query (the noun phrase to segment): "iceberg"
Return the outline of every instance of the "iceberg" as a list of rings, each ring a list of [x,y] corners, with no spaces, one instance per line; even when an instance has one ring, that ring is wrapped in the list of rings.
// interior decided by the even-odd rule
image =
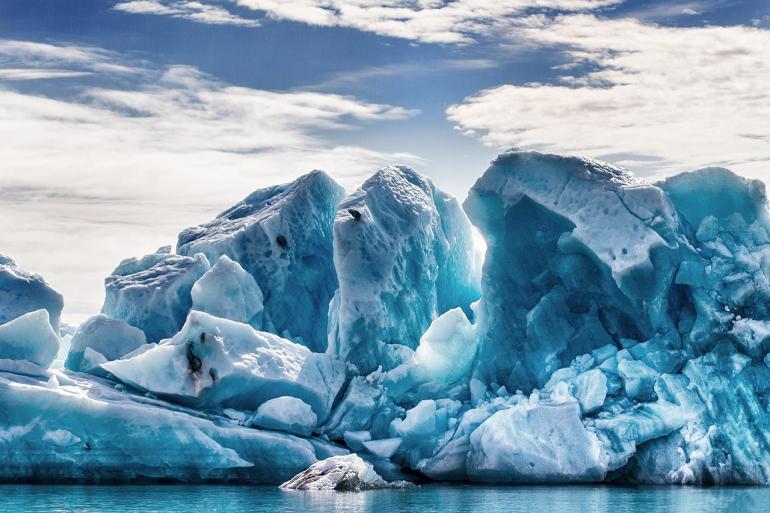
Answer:
[[[221,213],[211,222],[182,231],[178,236],[177,253],[190,256],[201,253],[214,263],[224,254],[253,276],[264,298],[263,329],[305,344],[314,351],[323,352],[326,347],[326,322],[328,305],[337,287],[337,281],[332,260],[332,225],[337,205],[343,197],[345,191],[323,171],[313,171],[290,183],[255,191],[239,203]]]
[[[402,362],[391,363],[388,354],[393,345],[416,349],[421,336],[435,318],[451,308],[461,307],[469,310],[470,303],[478,299],[478,275],[476,271],[471,226],[455,199],[437,189],[431,181],[407,167],[391,166],[377,172],[339,205],[334,223],[334,263],[340,285],[329,308],[329,353],[356,366],[362,375],[374,370],[381,364],[389,368]]]
[[[192,310],[181,330],[172,338],[164,341],[133,357],[102,363],[101,367],[127,385],[178,403],[206,409],[230,408],[247,411],[255,410],[268,400],[288,396],[302,400],[311,407],[319,422],[326,420],[336,397],[346,380],[345,365],[325,354],[314,353],[305,347],[269,333],[256,331],[249,325],[215,317]]]
[[[764,184],[718,168],[701,169],[649,184],[614,166],[576,157],[512,151],[499,156],[471,189],[463,207],[410,168],[392,166],[379,171],[348,197],[324,173],[314,172],[289,184],[257,191],[210,223],[181,232],[176,256],[167,247],[143,258],[124,260],[108,280],[104,314],[89,319],[73,334],[65,370],[48,368],[61,346],[48,309],[35,300],[8,306],[12,296],[0,294],[0,310],[15,316],[0,325],[0,419],[0,480],[130,481],[148,479],[187,481],[284,482],[284,489],[354,490],[393,486],[407,474],[422,479],[493,483],[555,483],[600,482],[667,484],[770,484],[770,213]],[[471,222],[488,242],[482,270],[475,265]],[[13,290],[28,291],[22,280],[14,278]]]
[[[280,486],[284,489],[295,490],[322,490],[355,491],[390,488],[405,488],[414,485],[404,481],[396,481],[388,482],[378,474],[371,463],[365,461],[355,454],[340,456],[334,456],[315,463]]]
[[[47,377],[29,377],[0,371],[0,424],[2,428],[0,439],[0,481],[63,482],[145,482],[149,481],[204,482],[280,483],[319,460],[345,451],[320,440],[241,426],[221,416],[189,409],[116,389],[110,382],[91,376],[87,379],[60,373]]]
[[[138,259],[129,259],[121,263],[105,281],[106,296],[102,311],[106,316],[123,321],[130,325],[142,330],[149,342],[156,342],[174,335],[182,326],[192,305],[191,290],[194,284],[211,266],[203,254],[192,257],[168,254],[168,248],[161,248],[158,253]]]
[[[59,338],[51,326],[48,311],[44,309],[39,309],[22,315],[0,326],[0,359],[15,360],[25,360],[46,369],[53,362],[59,350]]]
[[[61,313],[63,308],[63,297],[57,292],[40,276],[23,270],[10,258],[0,253],[0,324],[6,323],[24,314],[44,308],[48,313],[49,318],[52,328],[58,333]]]
[[[75,371],[86,371],[97,368],[98,365],[89,364],[82,366],[84,355],[87,351],[91,356],[88,361],[92,361],[100,355],[104,362],[118,359],[138,349],[147,343],[144,332],[120,320],[110,318],[102,314],[86,319],[77,329],[71,339],[69,352],[64,364],[65,368]]]
[[[638,181],[627,172],[607,164],[571,157],[512,151],[499,157],[473,187],[464,205],[471,220],[487,239],[487,250],[482,286],[480,355],[476,375],[484,382],[497,382],[512,390],[527,391],[544,386],[553,372],[569,364],[573,358],[620,339],[648,340],[657,332],[671,332],[675,326],[664,305],[655,301],[664,294],[675,268],[667,263],[684,241],[673,206],[661,189]]]
[[[192,304],[193,309],[208,313],[214,316],[249,324],[257,330],[262,329],[263,297],[262,293],[253,277],[244,270],[238,263],[231,260],[226,255],[222,255],[210,269],[197,281],[193,285],[191,290]]]

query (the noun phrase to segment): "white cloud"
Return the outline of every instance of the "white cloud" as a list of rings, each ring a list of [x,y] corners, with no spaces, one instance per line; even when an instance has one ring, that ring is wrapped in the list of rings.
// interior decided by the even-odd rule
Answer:
[[[446,114],[459,130],[497,148],[513,146],[579,154],[612,160],[644,174],[661,174],[707,165],[725,165],[745,174],[767,179],[770,174],[770,59],[770,31],[743,26],[686,28],[651,25],[632,19],[607,20],[585,15],[574,15],[543,22],[542,26],[520,29],[518,36],[528,41],[564,51],[570,65],[563,69],[562,84],[505,85],[485,90],[448,109]]]
[[[57,78],[71,78],[87,76],[92,74],[91,72],[63,70],[59,69],[31,68],[0,68],[0,81],[5,80],[33,80]]]
[[[414,80],[415,77],[443,72],[460,71],[474,71],[491,69],[497,67],[498,63],[490,59],[443,59],[430,62],[409,62],[367,67],[361,69],[336,73],[322,82],[306,88],[316,90],[336,90],[353,88],[357,89],[369,86],[369,81],[377,79],[390,78],[401,78],[405,80]]]
[[[389,162],[421,163],[415,155],[383,152],[330,142],[331,132],[356,130],[365,125],[408,118],[417,112],[400,107],[373,103],[346,96],[300,91],[282,92],[236,87],[216,80],[191,67],[177,66],[161,69],[145,68],[138,72],[138,86],[124,90],[123,80],[115,80],[121,87],[82,87],[76,96],[64,98],[38,95],[0,86],[0,234],[4,233],[0,251],[12,256],[29,269],[44,275],[65,297],[68,316],[98,312],[102,298],[102,280],[122,258],[150,251],[163,244],[173,244],[177,233],[185,227],[205,221],[258,187],[284,182],[315,168],[325,169],[346,186],[353,187],[376,168]],[[79,47],[61,48],[60,55],[78,55]],[[124,62],[114,55],[115,64]]]
[[[565,12],[589,11],[618,4],[624,0],[345,0],[234,0],[239,6],[251,9],[274,19],[291,21],[326,27],[345,27],[392,37],[427,43],[468,44],[479,38],[508,30],[512,21],[528,12],[554,10]],[[115,8],[123,11],[149,14],[170,15],[183,18],[194,19],[182,4],[195,4],[197,9],[211,9],[229,14],[220,7],[196,2],[181,2],[170,0],[133,0],[118,3]]]
[[[117,3],[113,8],[120,11],[135,14],[149,14],[169,16],[206,24],[221,25],[232,25],[248,27],[256,27],[260,25],[258,20],[244,18],[236,15],[221,7],[196,1],[180,0],[130,0]]]
[[[7,75],[21,75],[21,69],[31,77],[37,72],[38,76],[33,78],[47,78],[42,75],[47,71],[49,75],[56,72],[61,76],[65,73],[87,73],[93,71],[112,74],[134,74],[139,73],[140,69],[130,64],[117,62],[119,57],[112,52],[100,48],[62,44],[54,44],[26,41],[0,39],[0,69],[4,69]],[[58,68],[67,67],[71,69],[45,69],[51,66]]]

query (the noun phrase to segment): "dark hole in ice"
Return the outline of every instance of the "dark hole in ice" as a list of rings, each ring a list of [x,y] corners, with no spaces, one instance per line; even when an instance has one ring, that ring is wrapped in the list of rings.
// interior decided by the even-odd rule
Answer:
[[[214,368],[213,367],[209,369],[209,374],[213,382],[216,382],[218,378],[218,371]]]
[[[83,447],[84,449],[84,450],[88,451],[92,450],[92,448],[89,442],[85,442]]]
[[[277,244],[283,249],[287,249],[288,247],[288,242],[284,235],[278,235],[276,239]]]
[[[357,221],[359,221],[361,218],[361,214],[358,210],[351,208],[347,210],[350,215]]]
[[[191,341],[187,343],[186,355],[188,363],[188,367],[192,373],[196,373],[200,371],[202,364],[201,359],[193,353],[193,344]]]

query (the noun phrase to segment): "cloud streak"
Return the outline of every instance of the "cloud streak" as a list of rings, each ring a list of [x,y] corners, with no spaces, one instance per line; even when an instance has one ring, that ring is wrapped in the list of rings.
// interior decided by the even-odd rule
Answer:
[[[250,9],[268,18],[324,27],[346,27],[389,37],[399,38],[423,43],[468,44],[485,37],[508,30],[513,22],[527,13],[552,11],[569,12],[589,11],[620,4],[623,0],[391,0],[234,0],[238,6]],[[117,3],[114,9],[135,13],[165,15],[197,21],[212,23],[217,19],[222,23],[234,16],[222,8],[209,3],[166,0],[133,0]],[[235,17],[231,24],[254,21]],[[216,11],[218,15],[198,13],[204,9]]]
[[[147,14],[168,16],[205,24],[216,25],[232,25],[246,27],[260,27],[260,21],[253,19],[249,19],[238,16],[221,7],[196,1],[178,0],[130,0],[117,3],[113,8],[119,11],[134,14]]]
[[[646,24],[634,19],[602,19],[594,16],[578,15],[546,20],[539,26],[520,28],[517,36],[542,47],[561,49],[567,61],[556,84],[510,84],[484,90],[447,109],[447,116],[460,131],[496,148],[511,146],[574,153],[613,160],[645,174],[663,174],[699,166],[716,165],[731,167],[746,174],[766,178],[770,161],[770,88],[770,31],[743,26],[682,28]]]

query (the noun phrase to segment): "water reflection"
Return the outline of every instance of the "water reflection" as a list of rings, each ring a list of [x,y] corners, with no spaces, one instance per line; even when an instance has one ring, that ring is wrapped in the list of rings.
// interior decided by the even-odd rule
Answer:
[[[770,488],[706,488],[581,486],[543,487],[502,487],[459,485],[429,485],[407,490],[389,490],[352,493],[284,491],[269,487],[225,486],[76,486],[2,485],[0,489],[0,512],[63,512],[94,513],[98,512],[145,513],[157,512],[186,513],[196,512],[265,513],[311,512],[372,513],[416,511],[420,513],[474,511],[486,513],[573,513],[624,512],[661,513],[727,511],[733,512],[766,511],[770,508]]]

